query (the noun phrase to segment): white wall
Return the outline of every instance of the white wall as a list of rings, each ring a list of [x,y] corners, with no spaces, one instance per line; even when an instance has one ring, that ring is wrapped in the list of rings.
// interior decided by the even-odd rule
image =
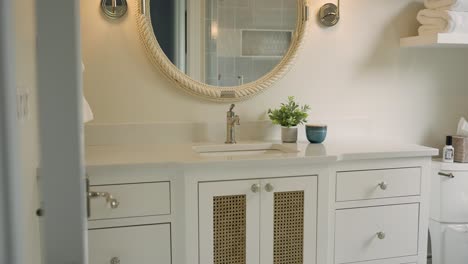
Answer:
[[[16,80],[18,88],[29,91],[29,103],[30,114],[27,118],[20,122],[21,157],[23,205],[25,218],[23,219],[24,225],[23,235],[25,243],[22,249],[25,264],[40,264],[41,260],[40,246],[39,227],[38,218],[35,213],[36,209],[39,208],[37,183],[36,176],[36,171],[39,162],[38,151],[38,137],[36,105],[36,58],[35,46],[36,41],[35,18],[35,1],[31,0],[23,0],[21,1],[14,1],[15,6],[16,54]]]
[[[443,143],[445,134],[454,132],[458,118],[462,115],[468,116],[468,76],[465,64],[468,59],[468,49],[399,49],[399,37],[416,35],[417,23],[414,16],[423,5],[413,0],[342,0],[342,18],[338,27],[327,29],[321,28],[313,18],[307,30],[308,36],[294,68],[277,84],[253,99],[238,104],[237,110],[243,121],[266,120],[265,110],[275,106],[289,95],[294,95],[302,102],[312,105],[311,122],[324,120],[330,123],[345,123],[354,120],[367,120],[369,125],[368,133],[380,137],[408,142],[428,144],[438,146]],[[136,24],[136,1],[129,1],[129,14],[119,21],[109,21],[101,15],[98,2],[81,0],[83,46],[84,61],[86,65],[85,80],[85,93],[95,113],[96,119],[92,124],[150,123],[223,122],[227,105],[212,103],[193,98],[178,90],[157,70],[150,63],[140,42]],[[312,15],[327,0],[311,1]],[[346,126],[332,132],[335,137],[348,134]]]

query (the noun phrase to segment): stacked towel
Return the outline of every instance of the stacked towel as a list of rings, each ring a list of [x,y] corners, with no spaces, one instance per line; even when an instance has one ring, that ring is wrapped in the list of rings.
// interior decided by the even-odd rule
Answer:
[[[417,16],[417,20],[423,25],[419,29],[419,34],[422,35],[442,33],[468,33],[468,12],[459,12],[443,10],[438,10],[424,9],[419,12]]]
[[[440,33],[449,33],[468,34],[468,0],[425,0],[425,5],[427,9],[422,10],[417,14],[417,19],[422,25],[419,29],[419,35],[435,34]]]
[[[464,0],[425,0],[425,4],[426,8],[431,9],[448,10],[462,12],[468,12],[468,1]]]

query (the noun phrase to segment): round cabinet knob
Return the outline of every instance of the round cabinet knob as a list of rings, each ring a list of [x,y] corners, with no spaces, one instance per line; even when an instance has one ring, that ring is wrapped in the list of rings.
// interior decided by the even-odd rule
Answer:
[[[388,183],[384,182],[382,182],[377,185],[379,186],[381,190],[387,190],[388,186]]]
[[[120,264],[121,263],[119,258],[118,257],[114,257],[110,260],[110,264]]]
[[[271,184],[269,183],[265,185],[265,190],[268,192],[272,192],[274,190],[274,186]]]
[[[251,187],[251,191],[254,193],[258,193],[260,190],[260,184],[253,184]]]
[[[110,205],[112,209],[115,209],[119,207],[120,203],[115,199],[111,199],[110,201]]]
[[[378,232],[377,235],[377,237],[381,240],[385,239],[386,235],[384,232]]]

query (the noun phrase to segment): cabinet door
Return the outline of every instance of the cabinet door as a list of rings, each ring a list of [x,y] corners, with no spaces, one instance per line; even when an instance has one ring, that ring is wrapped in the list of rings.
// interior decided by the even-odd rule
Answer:
[[[246,180],[244,181],[233,181],[202,183],[199,184],[199,245],[200,263],[207,264],[259,264],[259,221],[260,199],[260,185],[258,180]]]
[[[89,264],[123,264],[127,263],[150,264],[171,264],[171,243],[170,224],[158,224],[156,225],[136,226],[132,227],[112,228],[99,229],[89,230],[88,234],[89,248]]]
[[[275,179],[266,179],[261,182],[262,187],[261,208],[261,238],[260,255],[262,264],[312,264],[316,263],[316,235],[317,213],[317,177],[313,176],[306,177],[295,177]]]

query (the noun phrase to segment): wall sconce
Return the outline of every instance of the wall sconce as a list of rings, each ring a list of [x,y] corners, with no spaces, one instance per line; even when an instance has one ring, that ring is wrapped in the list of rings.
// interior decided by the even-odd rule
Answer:
[[[120,18],[126,14],[127,10],[128,9],[126,0],[101,0],[101,7],[104,14],[108,17],[112,19],[116,19]]]
[[[338,0],[338,5],[336,5],[332,3],[328,3],[324,5],[320,8],[319,15],[319,21],[320,21],[322,25],[329,27],[335,26],[339,21],[340,19],[340,0]]]

